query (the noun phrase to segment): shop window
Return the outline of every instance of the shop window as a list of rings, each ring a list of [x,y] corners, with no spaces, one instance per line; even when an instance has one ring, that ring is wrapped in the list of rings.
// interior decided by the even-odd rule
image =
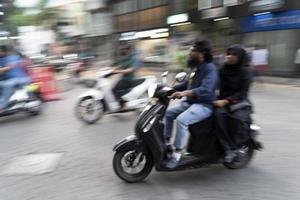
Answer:
[[[212,6],[212,0],[198,0],[198,10],[202,10],[211,8]]]
[[[114,4],[113,7],[113,13],[116,15],[120,15],[136,11],[138,7],[137,6],[137,1],[139,0],[126,0],[128,1],[124,1]]]
[[[153,0],[153,6],[158,6],[163,5],[168,3],[167,0]]]
[[[130,12],[130,2],[128,1],[124,1],[122,2],[121,3],[121,8],[122,10],[120,14],[124,14]]]
[[[138,1],[139,3],[139,9],[146,9],[152,7],[153,3],[153,0],[140,0]]]
[[[212,0],[212,5],[213,9],[215,7],[222,7],[223,5],[223,0]]]
[[[132,13],[133,11],[137,11],[138,9],[138,0],[130,0],[131,2],[131,9]]]
[[[141,10],[150,8],[158,6],[167,4],[168,2],[168,0],[139,0],[137,1],[138,9],[139,10]]]
[[[113,14],[115,14],[115,15],[119,14],[119,3],[115,3],[117,4],[113,4],[112,11],[113,9]]]
[[[126,7],[126,2],[118,2],[120,3],[116,3],[115,6],[115,14],[120,15],[126,13],[127,8]]]

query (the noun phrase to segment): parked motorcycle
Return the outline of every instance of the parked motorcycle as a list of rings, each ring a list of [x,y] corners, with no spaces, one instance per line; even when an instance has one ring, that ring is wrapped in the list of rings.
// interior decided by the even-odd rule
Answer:
[[[17,87],[13,95],[10,97],[8,105],[1,113],[0,111],[0,117],[6,116],[21,112],[25,112],[32,116],[34,116],[40,114],[42,107],[42,102],[43,102],[42,98],[40,94],[38,85],[34,84],[30,84],[32,85],[21,87]]]
[[[121,106],[119,101],[116,100],[115,95],[112,90],[112,82],[109,78],[114,74],[112,68],[105,68],[100,71],[98,79],[88,81],[88,86],[94,88],[85,92],[79,96],[79,99],[75,109],[76,113],[80,120],[88,124],[92,124],[98,121],[103,115],[108,114],[125,112],[138,110],[143,108],[147,105],[149,98],[146,96],[148,87],[152,84],[156,82],[156,78],[153,76],[148,76],[140,78],[135,80],[135,84],[130,88],[126,89],[125,94],[120,98],[125,102],[123,106]]]
[[[198,168],[214,164],[222,164],[231,169],[237,169],[245,167],[253,157],[255,150],[261,149],[262,145],[257,139],[259,127],[255,125],[249,125],[249,138],[239,144],[238,155],[230,164],[223,161],[223,157],[224,153],[214,132],[213,120],[210,118],[195,124],[189,127],[190,137],[187,148],[187,153],[184,154],[178,166],[171,170],[165,166],[172,153],[166,146],[164,142],[164,126],[163,121],[165,113],[170,102],[170,96],[176,91],[165,84],[154,84],[150,86],[148,91],[149,97],[154,99],[145,108],[137,120],[135,128],[135,134],[127,137],[115,145],[113,149],[115,153],[113,160],[113,167],[114,171],[118,177],[127,182],[132,183],[141,181],[147,177],[155,165],[156,171],[172,171]],[[186,78],[186,73],[179,73],[176,77],[177,82],[181,82]]]

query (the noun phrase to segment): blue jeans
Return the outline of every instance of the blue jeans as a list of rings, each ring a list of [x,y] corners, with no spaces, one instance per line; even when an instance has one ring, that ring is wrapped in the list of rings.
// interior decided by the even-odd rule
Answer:
[[[21,77],[23,78],[12,78],[7,80],[1,81],[0,82],[0,95],[1,93],[0,100],[0,109],[1,109],[5,108],[8,104],[10,98],[13,94],[15,91],[15,87],[18,86],[24,86],[28,84],[30,84],[31,81],[30,78],[26,77]]]
[[[171,108],[170,108],[166,111],[165,120],[165,139],[168,140],[172,137],[173,123],[173,122],[176,118],[177,122],[176,121],[177,128],[177,132],[174,145],[177,150],[183,150],[186,145],[188,137],[188,126],[194,124],[203,120],[211,116],[212,114],[212,109],[200,104],[189,104],[186,102],[181,102],[181,103]]]

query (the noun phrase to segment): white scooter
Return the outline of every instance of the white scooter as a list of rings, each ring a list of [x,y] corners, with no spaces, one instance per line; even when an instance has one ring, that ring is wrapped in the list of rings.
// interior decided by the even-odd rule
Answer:
[[[136,79],[136,83],[132,88],[128,88],[128,91],[120,98],[125,102],[123,107],[116,99],[112,90],[113,88],[112,81],[108,78],[113,75],[113,70],[110,68],[103,68],[98,75],[98,79],[94,80],[92,84],[89,84],[93,89],[85,92],[79,96],[79,99],[75,109],[76,109],[76,113],[80,120],[88,124],[92,124],[98,121],[104,114],[108,114],[119,113],[138,110],[142,110],[147,104],[149,99],[147,95],[147,91],[149,86],[157,81],[156,76],[148,76]]]
[[[31,84],[31,85],[23,87],[17,87],[13,95],[10,97],[8,105],[1,113],[0,111],[0,117],[11,115],[20,112],[25,112],[32,116],[39,115],[42,107],[42,99],[40,95],[38,90],[38,86],[34,84]]]

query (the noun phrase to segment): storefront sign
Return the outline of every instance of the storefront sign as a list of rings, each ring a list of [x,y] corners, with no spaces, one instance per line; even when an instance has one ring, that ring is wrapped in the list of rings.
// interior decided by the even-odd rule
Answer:
[[[277,13],[273,13],[257,16],[247,17],[242,20],[241,25],[243,31],[246,32],[265,31],[274,30],[291,29],[295,29],[300,28],[300,10],[296,10],[292,11]]]

